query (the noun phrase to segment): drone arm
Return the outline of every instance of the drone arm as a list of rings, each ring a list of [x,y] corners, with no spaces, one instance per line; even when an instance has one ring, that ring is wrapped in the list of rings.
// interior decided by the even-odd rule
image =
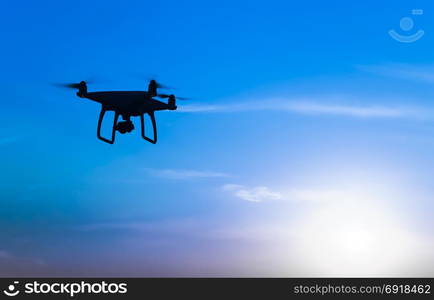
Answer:
[[[101,140],[107,143],[112,144],[114,143],[115,139],[115,133],[116,129],[115,128],[119,117],[119,113],[115,112],[114,122],[113,123],[111,140],[105,138],[101,136],[101,127],[102,123],[106,110],[104,107],[101,110],[99,117],[98,124],[97,133],[97,137]]]
[[[152,124],[153,128],[153,139],[150,139],[150,138],[146,136],[145,131],[144,118],[144,114],[142,114],[140,115],[141,123],[141,132],[142,138],[151,143],[156,144],[157,140],[157,132],[155,116],[153,112],[152,113],[148,113],[151,119]]]

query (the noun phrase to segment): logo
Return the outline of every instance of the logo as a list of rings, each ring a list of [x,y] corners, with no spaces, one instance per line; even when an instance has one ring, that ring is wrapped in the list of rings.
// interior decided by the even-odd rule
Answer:
[[[15,281],[6,288],[3,292],[6,296],[13,297],[21,293],[22,294],[61,294],[68,295],[72,298],[78,294],[126,294],[128,290],[126,282],[119,283],[102,281],[100,282],[95,281],[91,282],[78,281],[72,282],[39,282],[35,280],[34,281],[21,283],[21,292],[18,288],[19,281]]]
[[[3,291],[5,295],[10,296],[12,297],[17,295],[19,294],[19,290],[17,290],[15,285],[16,285],[20,282],[18,281],[14,281],[14,284],[10,284],[7,289]]]
[[[402,43],[412,43],[418,40],[423,36],[425,32],[423,30],[419,30],[413,34],[410,35],[400,34],[393,29],[388,32],[391,37],[396,40]],[[403,17],[400,21],[400,27],[403,32],[408,32],[412,30],[414,26],[414,22],[412,18],[408,17]],[[412,11],[412,15],[423,15],[423,10],[421,9],[413,9]]]

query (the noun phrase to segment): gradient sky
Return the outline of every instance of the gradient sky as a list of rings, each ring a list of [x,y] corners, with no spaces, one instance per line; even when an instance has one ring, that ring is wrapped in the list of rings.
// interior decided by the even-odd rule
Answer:
[[[1,56],[0,209],[0,276],[434,276],[434,51],[434,5],[429,1],[249,1],[7,1],[0,10]],[[94,79],[88,90],[145,90],[150,76],[176,88],[175,93],[195,99],[178,104],[179,110],[156,113],[160,140],[155,146],[140,139],[139,132],[118,136],[114,146],[95,139],[99,104],[75,97],[75,92],[54,87],[50,84]],[[388,35],[390,29],[409,35],[424,29],[425,35],[415,43],[400,43]],[[400,29],[400,19],[411,16],[415,27],[407,32]],[[423,15],[412,15],[412,9],[423,9]]]

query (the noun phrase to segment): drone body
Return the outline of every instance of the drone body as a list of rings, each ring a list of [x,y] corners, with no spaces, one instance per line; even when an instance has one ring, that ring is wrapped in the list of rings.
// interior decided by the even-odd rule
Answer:
[[[154,112],[164,110],[177,110],[175,95],[157,94],[157,88],[162,86],[158,84],[155,80],[151,80],[149,84],[148,91],[114,91],[88,92],[86,82],[82,81],[77,84],[73,84],[63,85],[67,87],[78,89],[77,96],[81,98],[85,98],[100,103],[102,106],[98,121],[97,132],[97,137],[101,140],[110,144],[114,144],[116,131],[118,131],[122,134],[128,133],[135,129],[131,119],[129,118],[139,116],[141,124],[141,135],[145,140],[154,144],[157,142],[157,132]],[[101,127],[106,111],[113,111],[115,114],[112,129],[111,139],[107,139],[101,135]],[[149,115],[153,126],[153,139],[147,137],[145,133],[144,117],[145,113]],[[155,99],[152,97],[168,98],[168,103],[163,102]],[[123,121],[118,122],[119,116],[121,116]]]

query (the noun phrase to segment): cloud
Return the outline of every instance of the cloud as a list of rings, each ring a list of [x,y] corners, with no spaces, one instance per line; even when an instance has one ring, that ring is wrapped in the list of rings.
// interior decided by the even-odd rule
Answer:
[[[170,179],[176,179],[180,180],[206,178],[229,177],[229,175],[224,173],[209,171],[190,170],[178,169],[150,169],[146,169],[149,174],[155,177]]]
[[[418,118],[427,116],[426,109],[413,108],[409,107],[392,106],[370,105],[331,104],[321,103],[310,100],[270,99],[270,100],[246,102],[234,104],[218,105],[203,105],[197,104],[184,107],[180,111],[191,113],[207,112],[208,113],[229,113],[238,112],[261,111],[280,111],[299,114],[310,115],[323,115],[340,116],[362,118]]]
[[[343,189],[302,189],[294,188],[277,191],[273,191],[269,188],[265,186],[261,186],[247,187],[243,185],[235,184],[225,184],[222,188],[224,191],[232,193],[234,196],[247,201],[256,202],[260,202],[272,200],[281,200],[294,203],[292,204],[299,203],[326,204],[343,201],[345,202],[354,201],[366,201],[366,199],[362,197],[356,197],[352,194],[350,198],[347,191]]]
[[[310,114],[336,115],[356,117],[388,117],[386,118],[395,117],[401,117],[408,113],[398,108],[385,107],[377,106],[360,106],[338,105],[328,105],[312,103],[293,103],[287,107],[287,109],[294,112]]]
[[[253,202],[260,202],[272,200],[279,200],[283,198],[282,194],[272,191],[268,187],[264,186],[248,187],[242,185],[234,184],[225,184],[222,188],[223,190],[231,193],[235,196],[243,200]]]
[[[373,73],[378,75],[397,78],[404,79],[408,79],[422,81],[432,83],[434,82],[434,66],[426,66],[403,64],[386,64],[382,65],[361,65],[357,66],[358,69],[367,72]]]

